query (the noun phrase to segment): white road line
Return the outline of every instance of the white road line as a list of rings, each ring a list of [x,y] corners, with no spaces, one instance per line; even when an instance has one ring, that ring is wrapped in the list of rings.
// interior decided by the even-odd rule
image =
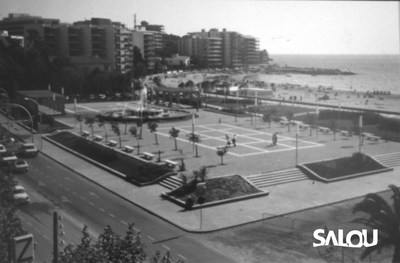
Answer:
[[[77,195],[77,193],[73,191],[71,192],[75,195]]]
[[[149,236],[146,236],[153,241],[154,241],[154,238],[153,238]]]
[[[102,208],[98,208],[103,212],[104,212],[106,211]]]
[[[87,107],[80,105],[78,105],[76,106],[87,110],[96,112],[100,112],[101,111],[97,110]]]
[[[120,220],[122,224],[123,223],[124,225],[128,225],[128,223],[122,220]]]
[[[80,196],[79,196],[82,200],[86,200],[84,197]]]
[[[177,255],[185,260],[187,260],[187,258],[179,254],[177,254]]]
[[[41,231],[35,227],[34,229],[38,232],[41,233]]]
[[[65,179],[72,182],[72,180],[70,178],[66,177],[65,178]]]
[[[170,250],[170,248],[164,245],[161,245],[168,250]]]
[[[27,224],[32,227],[33,226],[30,222],[26,221]]]
[[[94,203],[90,202],[88,203],[94,206]]]
[[[45,239],[46,238],[47,240],[51,240],[45,235],[43,235]]]
[[[70,189],[66,187],[64,188],[68,191],[70,191]]]
[[[110,216],[114,218],[116,217],[113,215],[114,214],[109,213]]]
[[[142,232],[140,230],[134,227],[133,228],[134,230],[138,232]]]

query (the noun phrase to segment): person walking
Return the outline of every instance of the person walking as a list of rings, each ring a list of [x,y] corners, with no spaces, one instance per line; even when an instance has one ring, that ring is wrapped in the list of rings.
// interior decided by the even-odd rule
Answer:
[[[277,132],[275,132],[272,137],[272,144],[275,145],[277,144],[277,140],[278,140],[277,136]]]
[[[233,147],[236,147],[236,134],[234,134],[232,140]]]
[[[226,135],[227,144],[226,147],[230,147],[231,146],[231,142],[229,137],[230,136]]]

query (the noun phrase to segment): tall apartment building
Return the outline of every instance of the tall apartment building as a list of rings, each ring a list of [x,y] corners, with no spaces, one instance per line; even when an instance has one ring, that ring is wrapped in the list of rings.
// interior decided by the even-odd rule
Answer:
[[[35,30],[42,39],[50,51],[51,56],[61,55],[72,58],[81,56],[86,58],[95,57],[102,59],[108,63],[111,69],[115,69],[123,73],[129,70],[132,64],[132,36],[127,28],[123,25],[119,23],[113,23],[110,19],[95,18],[85,21],[79,21],[72,24],[66,24],[60,23],[58,19],[46,19],[26,14],[10,14],[8,18],[4,18],[0,23],[0,30],[8,31],[10,35],[22,36],[25,40],[25,50],[31,48],[32,42],[29,41],[29,35],[31,30]]]
[[[181,38],[178,43],[179,54],[195,57],[200,60],[203,66],[208,67],[231,67],[229,68],[242,67],[243,65],[260,64],[265,62],[265,53],[260,54],[259,47],[259,40],[251,36],[245,36],[237,32],[227,31],[224,28],[222,32],[220,32],[216,29],[212,29],[207,32],[203,29],[201,32],[189,33]],[[268,57],[267,52],[266,57]]]
[[[196,57],[204,67],[222,67],[222,52],[223,48],[222,43],[222,39],[219,35],[218,30],[213,29],[207,32],[203,29],[201,32],[189,33],[178,41],[178,50],[179,54],[183,55]]]

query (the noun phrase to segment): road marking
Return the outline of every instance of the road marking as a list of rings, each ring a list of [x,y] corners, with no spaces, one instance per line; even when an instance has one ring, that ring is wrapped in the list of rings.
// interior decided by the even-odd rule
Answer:
[[[51,180],[54,182],[56,182],[56,180],[54,179]]]
[[[104,212],[106,211],[102,208],[98,208],[102,211]]]
[[[188,259],[183,256],[179,254],[177,255],[185,260],[186,260]]]
[[[64,188],[68,191],[70,191],[70,189],[66,187]]]
[[[140,230],[134,227],[132,228],[138,232],[142,232]]]
[[[62,187],[63,186],[60,182],[59,185],[60,186]]]
[[[78,196],[83,200],[85,200],[85,198],[81,196]]]
[[[67,202],[71,203],[71,202],[67,197],[61,196],[61,202]]]
[[[77,107],[83,108],[87,110],[97,112],[101,112],[99,110],[95,110],[91,108],[80,105],[77,105]]]
[[[42,235],[48,240],[50,240],[46,235]]]
[[[34,228],[37,232],[41,233],[41,231],[35,227]]]
[[[124,221],[122,219],[121,221],[124,225],[128,225],[129,224]]]
[[[33,226],[30,222],[26,221],[26,222],[29,226]]]
[[[94,206],[94,203],[90,202],[88,203]]]
[[[65,178],[65,179],[72,182],[72,180],[70,178],[66,177]]]
[[[50,171],[51,170],[53,169],[49,166],[46,166],[46,169],[47,167]]]
[[[77,195],[77,193],[73,191],[72,193],[75,195]]]
[[[110,216],[114,218],[116,217],[113,215],[114,214],[109,213]]]
[[[96,196],[94,197],[101,198],[99,196],[94,193],[90,192],[89,191],[90,195]]]
[[[168,250],[170,250],[170,248],[164,245],[161,245]]]
[[[149,236],[146,236],[153,241],[154,241],[154,238],[153,238]]]

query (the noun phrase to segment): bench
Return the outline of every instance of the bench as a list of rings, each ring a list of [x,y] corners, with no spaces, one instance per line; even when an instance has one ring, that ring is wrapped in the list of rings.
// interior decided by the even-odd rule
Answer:
[[[328,134],[330,130],[329,128],[319,127],[319,131],[324,132],[322,133]]]
[[[148,160],[151,160],[156,156],[152,154],[147,152],[143,152],[144,158]]]
[[[349,131],[340,131],[340,132],[342,135],[351,137],[353,133]]]
[[[289,125],[289,122],[287,121],[280,121],[280,124],[285,126]]]
[[[126,145],[124,147],[125,151],[130,153],[134,151],[134,147],[133,147]]]
[[[109,140],[109,146],[115,147],[118,143],[117,142],[113,140]]]
[[[380,138],[380,137],[372,135],[372,134],[363,133],[362,136],[366,138],[368,140],[378,141]]]
[[[103,137],[99,135],[95,135],[93,140],[96,141],[102,141],[103,139]]]
[[[82,136],[87,137],[91,134],[87,131],[82,131]]]
[[[174,168],[178,165],[178,163],[174,161],[170,160],[164,160],[164,161],[166,165],[166,166]]]
[[[309,125],[303,124],[299,124],[299,128],[302,129],[308,129],[309,127]]]

